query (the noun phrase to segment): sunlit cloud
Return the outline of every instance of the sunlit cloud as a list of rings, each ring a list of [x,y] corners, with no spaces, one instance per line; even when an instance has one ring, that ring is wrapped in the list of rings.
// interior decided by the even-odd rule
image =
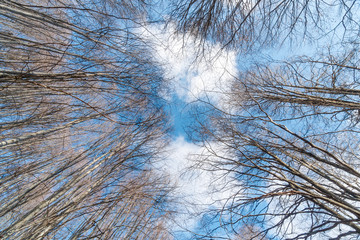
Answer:
[[[159,162],[156,168],[163,174],[168,175],[172,183],[176,185],[177,189],[172,193],[181,203],[178,208],[179,213],[177,214],[176,221],[177,226],[181,229],[193,229],[201,218],[201,214],[205,212],[211,207],[221,208],[234,193],[232,189],[226,188],[227,184],[233,180],[233,175],[228,173],[225,169],[217,169],[214,171],[216,167],[209,164],[213,162],[212,160],[204,161],[200,167],[198,164],[197,157],[200,153],[203,156],[211,156],[209,150],[186,141],[183,137],[178,137],[169,145],[165,162]],[[216,143],[212,145],[216,148]]]
[[[216,101],[220,101],[222,97],[222,93],[228,89],[231,82],[237,74],[236,57],[236,52],[223,49],[218,45],[200,41],[189,34],[185,34],[175,33],[175,28],[172,24],[165,28],[162,24],[153,24],[145,27],[139,31],[139,35],[146,40],[153,50],[154,59],[164,69],[164,76],[169,82],[170,89],[171,87],[179,98],[186,102],[190,102],[205,98]]]

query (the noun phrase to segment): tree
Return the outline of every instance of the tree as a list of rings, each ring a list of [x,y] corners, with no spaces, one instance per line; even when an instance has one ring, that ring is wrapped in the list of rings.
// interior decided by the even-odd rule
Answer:
[[[119,1],[115,0],[97,1],[55,1],[37,0],[17,1],[5,0],[0,3],[1,32],[0,81],[1,136],[0,185],[1,196],[0,217],[0,236],[7,239],[81,239],[85,238],[118,239],[171,239],[165,221],[172,215],[168,208],[170,187],[166,178],[151,169],[151,163],[159,157],[166,142],[167,124],[161,101],[157,93],[161,83],[161,78],[147,53],[146,47],[132,31],[145,16],[147,7],[143,1]]]
[[[269,233],[289,239],[303,239],[318,235],[327,238],[334,238],[358,236],[360,232],[360,224],[358,219],[359,187],[358,150],[359,142],[358,129],[358,91],[357,70],[354,65],[320,60],[308,59],[278,67],[258,67],[255,72],[247,72],[234,82],[232,96],[233,112],[226,112],[211,105],[212,111],[208,116],[210,124],[201,124],[202,138],[204,144],[214,156],[198,156],[202,164],[210,164],[218,169],[230,171],[237,180],[231,184],[239,191],[221,211],[224,216],[231,216],[227,223],[236,229],[238,225],[256,222],[262,227],[264,233]],[[214,151],[214,145],[223,146],[222,152]]]
[[[304,37],[318,39],[319,35],[324,36],[337,33],[341,34],[344,40],[354,35],[359,29],[357,14],[358,8],[357,1],[353,0],[346,1],[340,0],[329,1],[321,0],[312,1],[302,0],[298,1],[286,0],[258,0],[254,1],[246,0],[200,0],[178,1],[172,1],[172,9],[171,20],[177,23],[179,31],[193,34],[203,40],[206,39],[221,44],[225,47],[229,47],[241,50],[247,50],[258,49],[259,46],[267,46],[277,42],[282,43],[284,39],[291,37],[292,39],[302,41]]]
[[[332,43],[336,42],[325,51],[319,52],[317,57],[294,57],[290,60],[282,62],[273,61],[258,63],[239,73],[232,84],[232,88],[226,94],[226,108],[213,102],[200,99],[193,113],[198,124],[191,129],[193,140],[207,149],[206,153],[195,156],[199,166],[206,170],[224,172],[233,179],[226,187],[236,191],[221,209],[213,209],[207,214],[221,223],[221,227],[236,234],[245,226],[253,226],[261,230],[254,238],[260,237],[272,239],[310,239],[314,238],[335,239],[355,239],[360,235],[359,208],[359,134],[358,130],[359,114],[359,72],[358,37],[357,10],[359,5],[354,1],[256,1],[196,1],[178,2],[172,18],[179,21],[179,30],[192,33],[202,39],[221,43],[225,47],[241,50],[254,50],[265,43],[281,43],[290,36],[296,41],[305,37],[322,38],[330,32],[337,36],[331,38]],[[333,25],[331,15],[335,12],[339,14],[338,21]],[[211,228],[208,236],[209,240],[214,235]]]

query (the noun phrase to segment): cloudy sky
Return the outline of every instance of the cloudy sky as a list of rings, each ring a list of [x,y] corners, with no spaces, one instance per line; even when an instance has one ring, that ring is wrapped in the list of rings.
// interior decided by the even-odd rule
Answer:
[[[219,191],[214,191],[216,187],[223,187],[228,180],[221,177],[221,172],[214,173],[192,168],[194,163],[191,159],[197,154],[206,154],[207,150],[188,141],[184,128],[189,121],[186,117],[187,106],[194,104],[199,100],[209,100],[214,104],[225,107],[225,95],[222,93],[227,91],[232,80],[237,74],[237,53],[233,51],[226,51],[218,45],[213,45],[205,42],[205,51],[199,53],[200,42],[189,35],[174,34],[175,27],[170,25],[166,28],[161,24],[153,24],[145,27],[138,32],[151,46],[155,60],[163,69],[168,86],[171,92],[164,93],[163,97],[169,101],[170,105],[174,106],[172,112],[172,121],[175,129],[165,162],[159,163],[158,168],[169,175],[177,187],[176,195],[186,203],[181,210],[184,214],[179,214],[177,223],[179,228],[192,230],[197,224],[201,217],[191,215],[206,211],[210,207],[221,207],[225,200],[233,194],[231,190]]]

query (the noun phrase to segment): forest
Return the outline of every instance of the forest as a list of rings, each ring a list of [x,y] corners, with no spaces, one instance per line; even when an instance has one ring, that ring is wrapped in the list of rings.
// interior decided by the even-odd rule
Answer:
[[[360,2],[354,0],[47,0],[0,0],[0,239],[40,240],[45,239],[183,240],[188,239],[270,240],[295,239],[360,239],[360,18]]]

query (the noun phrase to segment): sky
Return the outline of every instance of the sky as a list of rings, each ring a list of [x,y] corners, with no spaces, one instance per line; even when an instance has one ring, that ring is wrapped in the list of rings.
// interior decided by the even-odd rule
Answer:
[[[227,175],[227,179],[222,177],[221,172],[212,172],[193,168],[194,162],[192,161],[197,154],[206,154],[207,149],[199,146],[189,140],[184,129],[192,122],[188,117],[187,112],[190,106],[201,100],[212,102],[216,107],[229,111],[225,92],[229,92],[231,84],[241,70],[245,70],[254,63],[258,63],[291,59],[296,56],[313,56],[331,47],[334,51],[334,46],[344,36],[340,27],[337,31],[330,32],[319,39],[300,39],[296,41],[288,40],[284,41],[280,47],[265,47],[260,51],[244,56],[238,51],[223,49],[220,45],[211,43],[206,41],[201,43],[191,35],[187,34],[175,33],[175,23],[166,26],[160,23],[149,23],[138,30],[138,34],[146,41],[152,50],[153,58],[163,70],[166,81],[168,91],[161,96],[169,102],[169,112],[174,129],[164,162],[158,163],[157,168],[168,175],[177,188],[174,194],[186,203],[180,210],[181,214],[178,214],[175,228],[193,230],[198,226],[201,216],[197,214],[215,207],[220,208],[225,203],[224,199],[229,199],[235,192],[231,188],[224,191],[216,191],[216,187],[220,188],[232,179],[233,175]],[[327,28],[332,29],[336,26],[338,13],[329,13]],[[292,226],[307,227],[303,223],[306,219],[296,218]],[[289,231],[288,234],[296,233],[296,229],[284,229],[280,231]],[[223,237],[231,237],[225,231]],[[215,148],[217,143],[211,143]],[[199,49],[204,50],[199,53]]]
[[[202,213],[215,208],[222,208],[239,190],[226,187],[229,182],[241,180],[226,169],[216,169],[210,163],[213,159],[209,157],[200,168],[196,168],[198,156],[212,156],[212,150],[190,141],[185,127],[192,124],[188,111],[200,101],[207,102],[226,112],[232,112],[227,93],[231,92],[232,81],[239,75],[240,71],[244,71],[254,63],[263,63],[286,60],[298,56],[313,56],[330,48],[334,51],[341,51],[341,46],[335,45],[346,37],[341,27],[337,28],[339,12],[327,12],[328,22],[323,30],[323,38],[313,39],[298,38],[295,42],[289,39],[274,47],[265,46],[258,51],[245,55],[235,50],[225,49],[219,44],[206,41],[200,41],[192,35],[184,33],[175,33],[176,23],[146,23],[135,30],[137,35],[143,39],[151,50],[152,58],[162,70],[164,81],[164,91],[159,94],[168,102],[167,109],[173,128],[167,148],[164,152],[164,161],[155,162],[156,171],[169,177],[170,181],[177,187],[172,193],[174,198],[178,199],[176,222],[168,223],[172,229],[180,231],[184,230],[195,231],[203,217]],[[286,232],[289,237],[295,236],[297,229],[309,229],[305,218],[301,216],[293,220],[292,224],[295,228],[288,229],[282,228],[280,232]],[[230,152],[225,152],[219,142],[207,142],[208,146],[213,146],[213,151],[222,156],[234,159]],[[162,9],[166,7],[166,1],[163,1],[164,5],[159,6],[158,17],[161,17]],[[221,236],[231,238],[232,234],[225,231],[220,232]],[[269,203],[269,208],[275,209],[276,201]],[[230,5],[231,1],[223,0]],[[184,238],[188,237],[185,232]]]
[[[223,187],[229,180],[221,177],[221,172],[212,172],[193,168],[194,162],[192,158],[197,154],[206,154],[207,149],[190,142],[185,131],[186,126],[191,121],[187,115],[188,107],[200,100],[209,100],[220,107],[225,107],[226,97],[223,93],[228,91],[230,82],[237,74],[237,53],[233,51],[226,51],[221,49],[220,45],[215,45],[208,43],[203,54],[199,57],[200,42],[189,35],[174,34],[175,28],[172,24],[166,28],[163,24],[150,24],[139,30],[139,34],[150,44],[156,62],[161,66],[170,92],[166,92],[162,96],[170,103],[169,108],[171,120],[174,127],[165,162],[160,162],[157,167],[162,172],[166,172],[177,187],[174,194],[186,204],[180,207],[175,229],[194,230],[201,219],[199,213],[203,213],[211,207],[221,207],[225,200],[235,193],[228,189],[224,191],[216,191],[215,187]]]

